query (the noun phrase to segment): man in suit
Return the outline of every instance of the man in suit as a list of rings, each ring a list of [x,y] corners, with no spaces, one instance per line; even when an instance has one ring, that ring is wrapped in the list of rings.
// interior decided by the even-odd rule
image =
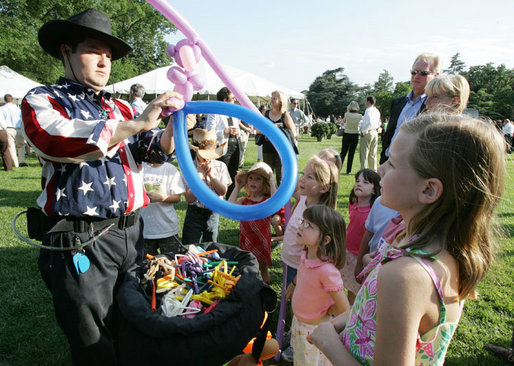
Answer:
[[[438,56],[433,54],[423,53],[418,56],[414,62],[411,71],[411,82],[412,90],[408,95],[397,98],[392,101],[389,122],[385,133],[382,140],[382,150],[380,160],[380,164],[384,163],[387,159],[390,145],[398,133],[400,126],[405,122],[415,117],[425,109],[425,103],[426,97],[425,92],[425,88],[429,81],[438,75],[441,70],[441,64]]]

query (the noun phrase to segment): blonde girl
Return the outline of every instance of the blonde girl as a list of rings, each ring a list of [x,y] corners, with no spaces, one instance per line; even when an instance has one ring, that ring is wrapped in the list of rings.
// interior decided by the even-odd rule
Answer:
[[[239,171],[235,178],[235,187],[229,198],[229,202],[244,205],[252,205],[260,203],[266,200],[275,193],[276,188],[271,168],[265,163],[261,162],[257,162],[245,173]],[[270,276],[267,268],[272,265],[271,254],[271,216],[262,219],[240,222],[240,248],[249,251],[254,254],[258,261],[262,278],[265,283],[270,284]],[[247,193],[246,196],[238,198],[239,193],[243,187]]]
[[[406,224],[406,230],[397,237],[392,248],[387,248],[377,260],[382,260],[365,280],[351,310],[332,323],[325,323],[316,329],[310,338],[335,365],[357,365],[361,363],[379,365],[442,365],[451,338],[459,321],[464,300],[474,296],[476,286],[489,269],[493,255],[493,234],[495,230],[495,211],[503,192],[505,172],[504,142],[494,127],[488,123],[467,117],[431,114],[419,117],[403,125],[390,150],[389,158],[380,168],[382,193],[381,200],[383,204],[400,212]],[[342,337],[343,347],[338,333],[344,327]]]
[[[330,316],[338,315],[349,309],[350,305],[346,297],[342,280],[339,272],[345,261],[345,223],[342,215],[333,209],[323,205],[312,205],[305,210],[297,234],[297,244],[303,247],[301,262],[296,280],[296,287],[292,300],[293,317],[291,341],[294,351],[294,359],[295,365],[331,365],[328,360],[314,345],[307,343],[307,335],[312,332],[319,323],[328,320]]]

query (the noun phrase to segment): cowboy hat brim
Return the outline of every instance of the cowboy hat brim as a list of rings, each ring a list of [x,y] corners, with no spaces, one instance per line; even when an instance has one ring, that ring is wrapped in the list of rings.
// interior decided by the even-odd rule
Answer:
[[[211,160],[216,160],[223,156],[223,147],[219,147],[215,149],[200,149],[196,146],[190,144],[190,149],[194,151],[204,159]]]
[[[43,25],[39,31],[38,36],[39,43],[42,48],[53,57],[60,58],[60,45],[66,42],[71,36],[75,38],[78,37],[91,38],[102,41],[111,48],[112,55],[111,59],[114,61],[125,56],[132,51],[132,47],[122,40],[107,33],[74,23],[67,20],[53,20]]]

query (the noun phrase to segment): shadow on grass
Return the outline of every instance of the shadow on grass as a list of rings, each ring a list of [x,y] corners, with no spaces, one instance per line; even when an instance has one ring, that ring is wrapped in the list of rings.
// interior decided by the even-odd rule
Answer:
[[[68,344],[55,320],[51,296],[40,276],[37,263],[39,250],[28,245],[20,244],[0,248],[0,298],[1,305],[0,310],[0,321],[2,325],[0,329],[0,365],[39,364],[65,365],[70,363]]]
[[[28,191],[17,191],[15,186],[12,190],[8,189],[0,189],[0,207],[30,207],[36,205],[36,201],[38,197],[41,193],[41,191],[32,190]]]

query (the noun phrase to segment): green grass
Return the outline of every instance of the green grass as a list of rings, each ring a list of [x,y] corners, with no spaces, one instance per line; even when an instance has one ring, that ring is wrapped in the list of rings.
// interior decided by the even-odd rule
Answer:
[[[15,214],[27,207],[34,206],[40,191],[40,167],[34,155],[28,158],[29,167],[16,169],[10,172],[0,171],[0,233],[0,298],[1,303],[0,312],[0,365],[68,365],[70,361],[67,341],[55,322],[51,297],[40,277],[37,265],[38,249],[22,242],[12,231],[11,222]],[[502,365],[505,364],[484,350],[485,343],[493,343],[506,347],[510,346],[513,328],[514,302],[513,298],[514,266],[514,186],[512,178],[514,174],[514,163],[509,155],[506,192],[499,211],[499,218],[505,233],[499,240],[495,264],[478,288],[481,295],[478,300],[467,302],[463,316],[447,355],[446,365]],[[303,168],[309,157],[324,148],[331,147],[340,150],[341,138],[337,137],[319,142],[306,136],[300,139],[299,170]],[[219,242],[238,245],[239,235],[239,222],[221,217]],[[348,196],[354,181],[353,176],[341,175],[338,199],[338,209],[348,220]],[[272,254],[274,265],[271,269],[272,287],[280,294],[281,273],[280,250],[276,249]],[[245,163],[246,170],[256,161],[256,147],[251,139],[248,145]],[[182,225],[187,204],[183,201],[175,205]],[[353,173],[357,172],[360,166],[357,151],[354,158]],[[25,219],[21,218],[18,227],[24,232]]]

